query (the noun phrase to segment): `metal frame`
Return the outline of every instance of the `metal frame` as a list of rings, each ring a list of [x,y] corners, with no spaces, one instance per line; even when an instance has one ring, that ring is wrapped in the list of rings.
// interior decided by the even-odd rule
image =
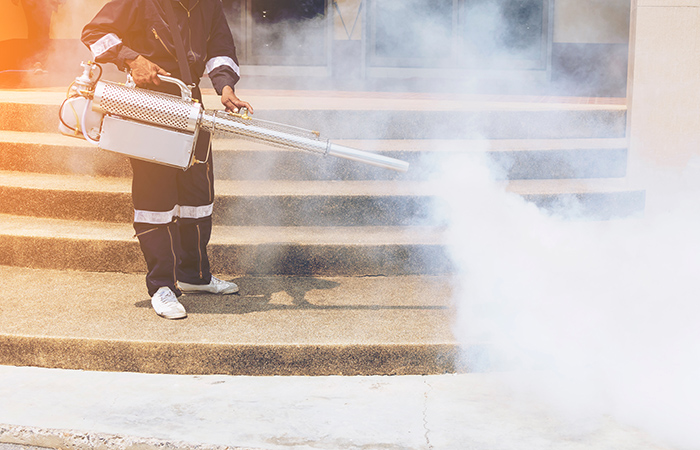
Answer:
[[[477,77],[482,79],[515,77],[540,81],[549,79],[551,72],[551,60],[553,33],[554,0],[543,0],[542,45],[539,58],[518,61],[513,59],[490,59],[486,65],[477,68],[469,67],[460,51],[461,39],[458,31],[465,0],[452,0],[452,26],[449,56],[430,60],[425,58],[397,58],[379,57],[373,53],[374,43],[376,39],[376,9],[378,0],[363,0],[364,4],[360,16],[362,23],[362,50],[360,73],[361,78],[423,78],[464,79],[468,77]],[[324,1],[326,27],[325,38],[325,64],[311,66],[274,64],[251,64],[252,48],[250,44],[255,31],[251,14],[253,0],[241,0],[241,8],[239,50],[242,69],[249,76],[276,77],[297,77],[330,78],[333,72],[333,32],[335,11],[331,0]]]
[[[325,20],[325,38],[325,57],[326,63],[322,65],[278,65],[256,64],[249,63],[252,59],[252,48],[250,44],[255,30],[252,17],[252,4],[253,0],[245,0],[241,13],[242,14],[241,21],[244,29],[242,34],[244,37],[241,47],[241,66],[246,75],[252,76],[291,77],[331,77],[332,69],[333,21],[333,11],[331,0],[324,0]]]
[[[468,66],[459,51],[461,37],[458,32],[464,0],[453,0],[452,40],[450,44],[451,49],[449,57],[432,60],[422,58],[424,67],[418,67],[416,58],[385,58],[373,54],[374,45],[376,38],[376,26],[375,17],[377,0],[364,0],[368,3],[363,20],[363,60],[365,77],[386,78],[464,78],[468,76],[495,77],[503,78],[511,76],[530,77],[536,80],[549,79],[551,72],[551,55],[552,51],[554,0],[543,0],[542,16],[542,47],[538,59],[516,61],[511,59],[504,60],[494,59],[488,61],[480,68],[472,68]]]

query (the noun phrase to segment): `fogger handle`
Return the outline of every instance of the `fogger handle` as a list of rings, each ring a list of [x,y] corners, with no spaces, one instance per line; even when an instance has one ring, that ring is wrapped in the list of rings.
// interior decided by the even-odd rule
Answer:
[[[190,101],[192,100],[192,89],[195,85],[189,86],[182,81],[176,78],[162,75],[157,75],[162,81],[171,83],[176,85],[180,88],[181,92],[181,96],[183,100]]]

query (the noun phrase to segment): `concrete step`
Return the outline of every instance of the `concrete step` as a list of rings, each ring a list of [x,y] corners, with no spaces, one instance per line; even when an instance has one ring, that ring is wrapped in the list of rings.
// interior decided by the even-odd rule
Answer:
[[[444,224],[444,218],[435,218],[435,211],[440,209],[439,183],[395,181],[242,181],[218,180],[215,186],[217,192],[213,216],[215,225],[238,226],[313,227],[410,226],[435,226]],[[96,177],[81,175],[61,175],[0,171],[0,214],[121,223],[130,223],[134,217],[128,178]],[[554,208],[560,203],[576,198],[588,213],[597,218],[630,215],[643,209],[644,199],[638,191],[630,189],[623,180],[602,179],[598,180],[530,180],[510,181],[505,185],[507,190],[518,194],[544,208]]]
[[[251,227],[215,226],[208,250],[212,266],[218,272],[228,274],[250,274],[362,276],[425,274],[443,274],[452,272],[451,264],[441,243],[441,229],[431,227]],[[131,224],[68,220],[0,214],[0,264],[22,267],[136,273],[145,271],[145,263]]]
[[[451,331],[453,312],[450,278],[444,277],[414,276],[392,277],[237,277],[232,280],[240,285],[240,294],[225,296],[187,294],[180,299],[190,315],[184,320],[171,321],[160,318],[152,311],[142,275],[32,269],[0,266],[0,284],[3,294],[0,324],[0,364],[90,370],[186,374],[277,375],[366,375],[429,374],[454,372],[458,348]]]
[[[565,138],[623,138],[626,130],[626,106],[618,104],[587,104],[564,102],[549,102],[534,98],[495,101],[480,97],[467,97],[413,96],[405,94],[386,94],[353,92],[340,96],[333,93],[305,92],[243,91],[238,94],[253,104],[258,118],[320,131],[326,138],[337,139],[540,139]],[[56,131],[59,106],[65,97],[65,90],[0,91],[0,130],[51,132]],[[209,92],[205,94],[204,104],[213,109],[221,109],[218,99]]]
[[[423,226],[436,224],[430,217],[433,199],[427,183],[409,183],[402,181],[244,181],[218,180],[215,185],[216,192],[214,214],[214,223],[218,225],[241,226]],[[133,218],[130,178],[94,177],[82,175],[58,175],[0,171],[0,213],[67,219],[130,223]]]
[[[519,194],[527,200],[535,204],[540,208],[555,213],[560,213],[571,219],[598,220],[607,220],[642,215],[645,209],[646,197],[646,190],[630,185],[629,180],[623,179],[599,179],[597,180],[516,180],[508,183],[507,190]]]
[[[625,139],[571,139],[439,140],[342,140],[334,141],[340,144],[401,159],[411,163],[408,173],[400,173],[342,159],[282,149],[242,139],[214,139],[215,176],[220,179],[247,180],[421,180],[432,178],[441,166],[466,153],[486,152],[503,171],[508,179],[618,178],[626,175],[627,143]],[[86,174],[102,176],[130,176],[131,170],[125,157],[99,150],[86,141],[53,133],[0,131],[0,169],[43,173]]]

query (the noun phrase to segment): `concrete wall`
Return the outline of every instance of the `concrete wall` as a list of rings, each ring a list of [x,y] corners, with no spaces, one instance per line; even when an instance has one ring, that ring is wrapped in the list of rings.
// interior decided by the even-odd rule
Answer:
[[[629,0],[555,0],[554,42],[569,43],[626,43],[628,37],[629,15]],[[66,0],[54,15],[52,23],[52,37],[60,39],[75,39],[84,25],[107,0]],[[360,39],[362,35],[362,16],[357,20],[362,0],[337,0],[339,10],[345,23],[345,28],[336,9],[334,8],[334,38],[338,40]],[[15,4],[9,0],[0,2],[0,41],[26,37],[26,23],[21,3]]]
[[[630,0],[554,0],[554,41],[552,49],[552,61],[551,82],[561,94],[593,96],[624,96],[626,90]],[[335,60],[348,63],[335,69],[332,73],[350,77],[361,77],[358,71],[361,64],[362,50],[363,18],[368,6],[367,0],[337,0],[337,9],[331,4],[334,19],[333,32]],[[82,28],[107,0],[65,0],[52,17],[51,38],[61,40],[78,40]],[[20,0],[17,6],[10,0],[0,1],[0,42],[13,39],[22,39],[26,37],[26,24]]]
[[[633,0],[632,9],[631,55],[628,86],[629,128],[628,133],[631,155],[643,163],[652,163],[663,166],[681,168],[693,157],[700,154],[700,91],[698,87],[700,80],[700,0]]]
[[[88,22],[107,0],[64,0],[64,2],[53,15],[51,29],[51,38],[56,39],[77,39],[84,24]],[[334,16],[334,40],[359,40],[362,36],[362,11],[360,7],[364,0],[337,0],[338,9],[332,7]],[[12,39],[26,39],[27,27],[21,0],[16,4],[9,0],[0,1],[0,41]]]
[[[8,0],[0,2],[0,41],[12,39],[17,39],[26,38],[27,32],[26,22],[23,9],[21,3],[15,4]]]
[[[65,0],[52,15],[50,38],[55,39],[78,39],[83,26],[84,26],[108,0]],[[23,39],[27,37],[27,26],[23,8],[20,1],[16,5],[8,0],[0,1],[0,41],[12,39]]]
[[[54,14],[52,22],[52,38],[57,39],[78,39],[82,29],[95,15],[107,1],[105,0],[65,0],[65,3]]]

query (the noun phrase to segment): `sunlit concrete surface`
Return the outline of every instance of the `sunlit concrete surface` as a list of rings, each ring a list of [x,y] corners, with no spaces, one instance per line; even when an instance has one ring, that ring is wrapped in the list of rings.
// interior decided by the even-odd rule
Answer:
[[[46,447],[42,447],[27,445],[16,444],[4,443],[0,443],[0,450],[40,450],[44,448]]]
[[[146,448],[204,448],[208,445],[263,449],[471,449],[644,450],[667,449],[651,437],[633,428],[604,417],[559,416],[551,409],[520,394],[509,393],[496,374],[378,377],[252,377],[157,375],[127,373],[93,372],[0,366],[0,396],[3,406],[0,412],[0,435],[0,442],[61,446],[77,449],[95,447],[98,440],[102,448],[123,448],[140,443]]]

